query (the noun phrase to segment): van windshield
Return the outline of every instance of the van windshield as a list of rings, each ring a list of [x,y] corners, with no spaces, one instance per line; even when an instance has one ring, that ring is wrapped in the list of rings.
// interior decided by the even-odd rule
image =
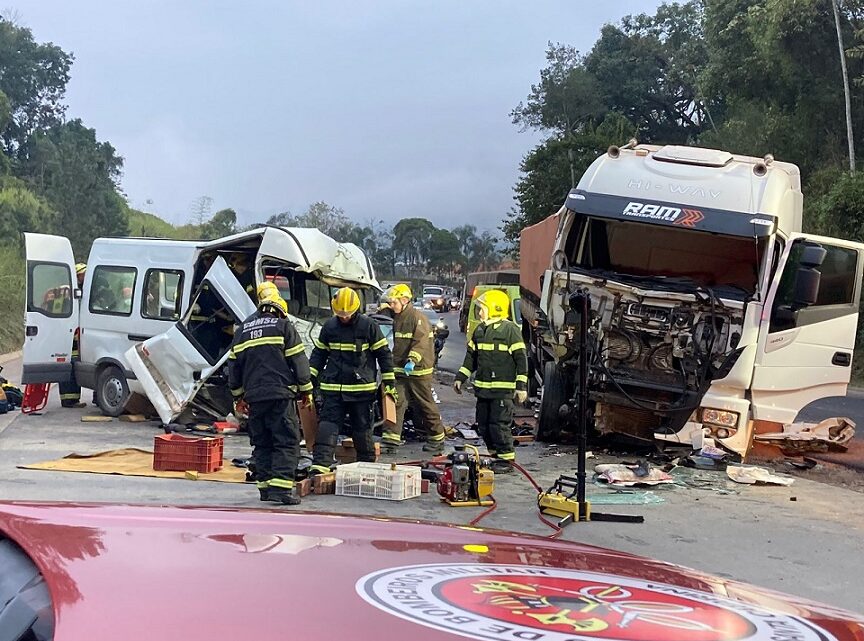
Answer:
[[[579,256],[579,260],[571,260],[571,264],[592,270],[602,270],[621,275],[639,277],[662,277],[691,282],[704,287],[726,286],[751,293],[757,289],[761,261],[767,241],[764,237],[759,239],[710,233],[665,226],[589,218],[577,223],[578,231],[570,234],[573,238],[571,256]]]

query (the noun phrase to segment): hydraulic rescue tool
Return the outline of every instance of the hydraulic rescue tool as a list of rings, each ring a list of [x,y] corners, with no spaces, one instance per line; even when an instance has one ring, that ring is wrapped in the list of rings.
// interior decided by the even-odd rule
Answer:
[[[468,444],[455,446],[455,451],[448,456],[448,461],[439,475],[437,481],[437,489],[442,500],[455,507],[480,506],[491,506],[494,502],[491,496],[494,486],[494,473],[489,467],[492,461],[481,457],[477,448]]]

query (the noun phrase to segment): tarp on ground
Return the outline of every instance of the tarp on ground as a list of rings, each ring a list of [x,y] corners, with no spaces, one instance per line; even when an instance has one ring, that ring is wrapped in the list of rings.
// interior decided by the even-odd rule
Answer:
[[[163,471],[153,471],[153,452],[136,448],[127,448],[112,450],[91,454],[72,453],[60,459],[17,466],[21,469],[108,474],[162,478],[185,479],[185,472]],[[245,483],[246,469],[234,467],[229,461],[223,461],[223,466],[221,470],[209,473],[199,473],[197,480],[236,483]]]

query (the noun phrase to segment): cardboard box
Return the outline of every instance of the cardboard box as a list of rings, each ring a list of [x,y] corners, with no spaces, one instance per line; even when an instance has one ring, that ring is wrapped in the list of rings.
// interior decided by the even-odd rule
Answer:
[[[317,434],[318,428],[318,417],[316,408],[314,404],[310,406],[302,406],[299,402],[297,405],[298,415],[306,445],[307,451],[312,452]]]
[[[397,418],[396,409],[396,403],[392,397],[388,395],[384,395],[384,399],[382,405],[383,420],[387,425],[394,426],[396,425]]]
[[[356,449],[354,447],[353,439],[349,437],[342,440],[340,444],[336,446],[335,455],[337,462],[341,464],[348,463],[352,463],[357,461]],[[380,457],[381,446],[379,442],[374,442],[375,462],[377,462]]]

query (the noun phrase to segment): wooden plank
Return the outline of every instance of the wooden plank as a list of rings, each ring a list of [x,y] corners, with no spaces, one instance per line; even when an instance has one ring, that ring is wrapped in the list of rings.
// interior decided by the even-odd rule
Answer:
[[[113,417],[101,415],[84,415],[79,419],[83,422],[113,422]]]
[[[318,417],[316,408],[314,404],[307,406],[298,403],[297,407],[303,435],[306,445],[306,450],[310,452],[313,450],[318,429]]]

